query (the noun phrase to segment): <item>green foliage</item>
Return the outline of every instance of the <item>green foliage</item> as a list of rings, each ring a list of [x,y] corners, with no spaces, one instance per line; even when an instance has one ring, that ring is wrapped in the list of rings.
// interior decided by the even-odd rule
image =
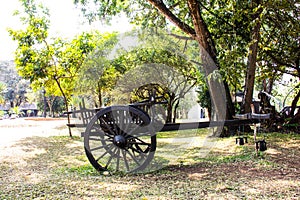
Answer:
[[[1,94],[5,91],[6,87],[6,84],[2,82],[0,82],[0,94]]]
[[[0,117],[3,117],[5,113],[3,110],[0,110]]]
[[[289,73],[298,76],[299,61],[299,44],[298,40],[300,27],[298,18],[299,6],[295,1],[273,1],[269,0],[263,1],[249,1],[215,0],[213,1],[200,2],[201,16],[203,17],[214,42],[217,51],[218,63],[221,67],[221,72],[222,76],[230,85],[232,90],[242,90],[244,85],[244,78],[246,74],[247,64],[247,59],[249,52],[249,46],[254,42],[251,36],[251,32],[254,26],[257,22],[261,23],[258,60],[258,76],[257,84],[261,85],[262,80],[266,80],[271,86],[275,80],[279,81],[283,73]],[[82,6],[83,10],[89,20],[102,19],[104,15],[107,20],[110,20],[112,16],[125,12],[132,23],[140,25],[144,28],[153,28],[174,29],[166,18],[173,17],[178,21],[177,26],[184,24],[188,26],[192,26],[192,19],[186,2],[178,0],[159,1],[161,2],[151,0],[145,1],[140,0],[136,1],[131,0],[123,1],[114,0],[108,2],[84,0],[76,0],[75,3]],[[164,8],[165,13],[156,9],[152,6],[155,2]],[[93,9],[90,8],[93,4]]]
[[[296,4],[289,1],[270,1],[267,8],[266,13],[262,16],[265,23],[263,25],[261,34],[260,51],[259,56],[260,64],[260,68],[259,81],[267,79],[269,83],[273,81],[281,81],[282,75],[284,72],[298,78],[300,77],[299,71],[299,59],[300,55],[299,44],[299,39],[300,23],[297,17],[299,15],[300,9]]]
[[[203,15],[207,22],[209,30],[215,42],[218,55],[218,60],[220,64],[221,68],[221,73],[223,77],[230,84],[239,89],[241,89],[243,83],[241,80],[245,73],[246,65],[245,61],[247,56],[249,38],[251,29],[250,30],[249,24],[251,20],[250,17],[251,8],[249,7],[250,2],[222,1],[215,1],[211,2],[207,2],[206,4],[202,5],[203,9]]]
[[[104,98],[108,98],[111,91],[120,75],[120,73],[117,68],[111,65],[111,62],[108,58],[112,50],[115,46],[118,41],[117,37],[117,33],[106,33],[102,34],[97,34],[97,39],[94,43],[95,47],[94,49],[85,60],[80,70],[76,85],[77,85],[76,90],[78,94],[93,97],[95,104],[101,106],[105,103],[102,102]],[[106,105],[109,102],[105,102]]]
[[[24,16],[20,16],[21,20],[26,27],[25,30],[15,30],[9,29],[8,31],[11,36],[13,40],[18,41],[18,47],[16,51],[16,57],[15,61],[17,69],[20,75],[25,78],[30,80],[32,82],[42,78],[46,78],[46,73],[48,69],[47,62],[50,58],[49,57],[49,52],[45,51],[45,47],[40,50],[36,47],[41,45],[45,42],[48,35],[49,23],[48,17],[49,17],[48,11],[41,6],[38,8],[33,0],[29,1],[22,1],[23,5],[24,12]],[[16,13],[16,14],[20,15],[20,12]]]
[[[4,92],[6,89],[6,84],[2,82],[0,82],[0,104],[4,103]]]
[[[20,106],[21,104],[21,103],[25,102],[27,98],[26,95],[27,91],[26,91],[29,86],[29,85],[28,81],[25,80],[20,77],[13,74],[10,75],[12,75],[9,81],[6,83],[7,87],[5,95],[5,100],[9,102],[12,108],[15,106]]]
[[[202,108],[207,108],[208,110],[209,118],[210,116],[212,107],[211,106],[211,100],[208,88],[206,84],[202,84],[197,87],[198,98],[198,102]]]
[[[135,102],[148,99],[155,89],[155,91],[157,96],[161,96],[162,100],[166,100],[168,102],[167,109],[167,119],[168,123],[172,120],[172,116],[177,117],[171,112],[175,113],[181,99],[185,97],[185,95],[191,91],[194,86],[204,81],[202,80],[199,72],[200,64],[193,59],[192,49],[188,48],[185,52],[184,44],[174,42],[173,38],[163,33],[147,32],[143,32],[138,35],[141,42],[138,46],[126,51],[121,51],[118,57],[113,60],[112,64],[120,73],[124,73],[124,76],[119,80],[113,96],[115,100],[122,103]]]
[[[89,20],[90,21],[94,21],[96,18],[100,17],[108,21],[111,20],[111,17],[118,14],[124,9],[128,8],[130,2],[126,0],[124,1],[117,0],[107,1],[98,1],[93,2],[84,0],[74,0],[74,3],[79,5],[81,4],[84,6],[80,7],[83,12],[85,15]],[[90,8],[86,10],[86,6]],[[97,6],[94,5],[96,4]]]
[[[19,115],[20,113],[19,107],[15,106],[17,107],[11,108],[10,113],[13,114]]]
[[[15,53],[16,53],[15,61],[18,72],[22,77],[29,80],[34,90],[46,89],[46,96],[63,96],[65,103],[65,109],[68,109],[68,102],[74,91],[75,83],[78,73],[86,56],[95,48],[95,40],[97,33],[83,33],[70,40],[65,40],[61,38],[48,38],[49,22],[48,18],[49,18],[48,10],[41,5],[37,5],[34,0],[28,1],[23,0],[23,12],[21,18],[25,26],[25,30],[8,30],[14,41],[18,41],[18,47]],[[21,11],[16,14],[20,15]]]

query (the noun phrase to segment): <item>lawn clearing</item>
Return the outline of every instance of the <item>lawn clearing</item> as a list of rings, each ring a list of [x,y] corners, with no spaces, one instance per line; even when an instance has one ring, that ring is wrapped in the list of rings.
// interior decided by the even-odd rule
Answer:
[[[4,149],[7,153],[1,157],[0,172],[0,199],[145,199],[252,199],[298,199],[300,192],[300,174],[299,170],[300,164],[300,135],[284,134],[266,134],[266,139],[268,143],[268,151],[260,153],[258,158],[255,153],[253,142],[249,138],[249,143],[243,146],[237,146],[234,138],[218,139],[216,144],[206,156],[199,156],[200,147],[194,145],[181,149],[182,144],[174,142],[172,132],[158,138],[158,147],[154,162],[162,163],[162,169],[145,174],[125,174],[104,175],[94,170],[85,157],[82,139],[78,137],[71,139],[66,136],[58,136],[44,137],[36,136],[23,139],[11,146]],[[202,133],[196,133],[193,137],[200,140],[204,138]],[[182,138],[188,138],[186,133]],[[175,156],[177,160],[171,160]]]

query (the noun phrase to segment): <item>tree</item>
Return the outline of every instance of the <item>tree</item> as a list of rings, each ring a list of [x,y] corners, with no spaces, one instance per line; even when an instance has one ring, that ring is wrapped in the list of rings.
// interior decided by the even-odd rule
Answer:
[[[84,33],[75,37],[72,41],[67,41],[60,38],[52,39],[48,39],[49,19],[48,10],[41,5],[36,5],[34,0],[21,0],[24,10],[24,16],[20,17],[22,21],[26,26],[25,30],[19,30],[17,31],[9,29],[10,34],[14,40],[18,41],[18,46],[15,59],[16,67],[20,75],[37,86],[46,88],[49,83],[52,87],[54,82],[57,88],[57,89],[64,100],[66,112],[69,108],[68,102],[74,89],[75,80],[82,64],[88,53],[94,49],[93,40],[94,35],[90,33]],[[69,130],[70,137],[72,136],[70,128]],[[70,119],[68,115],[68,123],[70,123]]]
[[[26,91],[28,87],[29,89],[29,82],[21,78],[16,72],[14,63],[11,61],[3,61],[5,62],[1,62],[0,67],[1,75],[0,73],[0,78],[5,86],[5,87],[1,92],[0,96],[2,96],[3,103],[7,102],[9,103],[11,108],[15,107],[16,106],[20,106],[25,100],[26,102]]]
[[[209,15],[205,15],[206,19],[209,20],[209,27],[216,44],[218,52],[218,58],[222,67],[227,73],[223,72],[227,82],[233,86],[232,89],[241,90],[244,84],[245,96],[245,106],[246,112],[250,112],[249,104],[252,104],[254,80],[258,89],[271,94],[274,84],[280,82],[284,72],[289,73],[295,70],[291,70],[290,66],[296,66],[297,60],[299,60],[299,38],[297,33],[299,32],[299,7],[295,1],[237,1],[214,1],[214,3],[208,3],[203,5]],[[212,4],[219,5],[212,10]]]
[[[249,47],[248,62],[247,70],[245,80],[245,91],[244,106],[244,112],[247,113],[251,113],[251,107],[253,96],[255,78],[256,66],[257,57],[259,40],[260,40],[260,28],[261,26],[260,17],[259,17],[262,11],[262,8],[258,7],[260,6],[260,0],[256,0],[251,2],[253,4],[252,7],[257,10],[253,15],[252,17],[254,22],[254,26],[251,32],[251,38],[252,40]]]
[[[263,74],[260,80],[268,75],[269,91],[270,93],[274,81],[282,76],[280,72],[292,74],[298,74],[299,62],[299,4],[295,1],[286,0],[284,1],[263,1],[259,0],[245,1],[226,1],[222,0],[210,1],[189,0],[185,1],[154,0],[142,1],[120,1],[114,0],[106,2],[100,1],[96,1],[95,9],[89,9],[91,1],[87,0],[75,0],[76,4],[86,5],[81,7],[88,19],[93,20],[98,16],[110,20],[112,16],[124,11],[132,22],[147,28],[152,27],[160,27],[171,29],[170,22],[180,29],[186,36],[181,35],[176,38],[188,36],[199,43],[202,54],[201,56],[205,66],[205,73],[208,78],[215,69],[220,70],[225,79],[224,83],[227,103],[227,111],[232,111],[231,99],[229,97],[229,88],[237,90],[241,90],[244,85],[245,97],[245,112],[250,112],[250,104],[252,103],[254,83],[257,76],[257,71],[261,72],[268,71],[269,73]],[[208,84],[210,95],[213,99],[212,106],[217,106],[217,114],[223,113],[220,103],[220,99],[224,99],[224,94],[217,94],[213,89],[214,82],[208,80]],[[205,50],[212,60],[207,60],[205,54]],[[295,95],[295,103],[300,95]],[[226,113],[232,116],[234,112]],[[210,64],[215,62],[215,66]],[[259,85],[264,84],[259,81]]]
[[[145,86],[159,83],[164,89],[159,91],[158,87],[156,92],[163,91],[163,96],[169,101],[167,122],[175,121],[177,107],[178,109],[179,101],[197,82],[198,75],[196,69],[191,62],[188,61],[178,49],[178,45],[174,46],[173,41],[166,37],[162,38],[157,32],[146,33],[142,34],[133,30],[133,32],[118,36],[121,38],[126,37],[142,40],[137,47],[122,49],[124,48],[116,48],[112,49],[112,47],[119,46],[120,44],[115,45],[117,41],[115,35],[106,34],[98,43],[97,47],[93,53],[86,59],[81,71],[80,81],[81,89],[87,95],[92,96],[96,96],[97,101],[96,105],[102,105],[103,93],[111,100],[115,100],[125,94],[129,94],[133,95],[131,99],[126,99],[125,103],[142,100],[150,97],[142,97],[141,95],[133,94],[139,91],[148,91],[153,89]],[[117,85],[119,93],[115,92],[118,90],[111,91]],[[114,58],[109,58],[111,54],[116,54]],[[148,71],[146,65],[151,68]],[[156,65],[149,66],[151,63]]]
[[[111,65],[111,61],[107,58],[110,53],[115,46],[118,40],[117,37],[118,33],[106,33],[104,34],[99,34],[97,41],[95,43],[97,47],[95,49],[85,60],[79,72],[79,76],[77,82],[78,87],[75,87],[79,94],[84,95],[88,95],[93,97],[96,107],[100,107],[104,105],[103,100],[104,96],[109,96],[109,92],[111,91],[114,86],[117,79],[121,74]],[[105,102],[106,105],[109,102]]]
[[[206,108],[207,108],[208,113],[208,117],[211,121],[211,116],[212,112],[211,110],[212,108],[210,98],[209,92],[207,86],[208,85],[202,85],[197,88],[198,96],[198,100],[201,107]]]
[[[28,81],[25,80],[15,74],[11,74],[10,79],[6,84],[6,88],[5,99],[7,101],[10,103],[10,107],[12,108],[20,106],[21,104],[22,103],[26,101],[26,91],[29,86],[29,85]]]
[[[135,101],[149,99],[154,90],[156,90],[157,96],[161,96],[162,100],[166,100],[168,102],[167,107],[167,115],[166,122],[175,122],[177,110],[180,101],[195,85],[199,83],[199,73],[198,69],[192,61],[188,59],[177,49],[172,49],[175,47],[170,38],[160,36],[153,33],[151,35],[141,36],[147,38],[144,45],[142,44],[127,53],[122,55],[113,62],[119,67],[123,65],[122,69],[126,69],[125,75],[118,83],[118,88],[124,93],[128,93],[132,92],[137,98],[135,99],[131,97],[131,101]]]
[[[260,54],[259,59],[263,66],[261,69],[261,79],[269,80],[266,88],[267,92],[271,94],[274,82],[274,79],[280,80],[284,73],[294,77],[300,81],[300,55],[299,40],[300,24],[299,17],[300,7],[295,2],[285,1],[280,2],[270,2],[267,12],[264,16],[264,20],[265,22],[262,27],[263,31],[262,33],[263,39],[260,44]],[[294,90],[294,98],[292,104],[291,116],[292,121],[296,121],[292,119],[298,114],[294,115],[295,109],[300,97],[300,90]]]
[[[231,99],[228,86],[225,82],[225,89],[223,90],[223,82],[220,78],[219,70],[220,68],[217,58],[217,54],[213,38],[212,37],[207,25],[202,15],[203,8],[198,0],[178,1],[159,1],[155,0],[141,1],[120,1],[114,0],[109,2],[97,1],[95,5],[98,10],[91,12],[85,7],[81,7],[85,13],[91,19],[96,17],[94,16],[101,16],[101,18],[118,14],[122,11],[125,11],[130,18],[135,22],[143,25],[147,27],[169,27],[169,22],[173,23],[176,26],[183,32],[194,40],[198,42],[201,54],[201,59],[206,77],[208,77],[208,84],[215,109],[220,120],[225,119],[225,116],[230,119],[234,114],[234,110]],[[75,3],[80,3],[83,5],[88,5],[92,1],[85,0],[81,1],[75,0]],[[136,10],[143,10],[142,14]]]

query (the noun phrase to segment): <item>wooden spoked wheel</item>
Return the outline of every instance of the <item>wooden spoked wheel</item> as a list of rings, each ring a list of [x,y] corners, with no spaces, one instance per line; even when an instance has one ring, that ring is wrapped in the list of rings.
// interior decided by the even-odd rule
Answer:
[[[112,106],[101,110],[92,118],[86,129],[84,136],[84,144],[86,155],[93,167],[99,171],[107,171],[117,172],[115,171],[130,173],[144,170],[151,161],[153,159],[156,148],[156,135],[150,124],[151,121],[149,116],[142,110],[129,106]]]

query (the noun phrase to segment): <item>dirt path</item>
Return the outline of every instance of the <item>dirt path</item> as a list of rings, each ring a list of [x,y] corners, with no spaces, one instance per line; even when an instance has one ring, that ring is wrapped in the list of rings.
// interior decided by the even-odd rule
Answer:
[[[36,118],[29,119],[21,118],[18,119],[8,119],[0,120],[0,149],[2,149],[10,146],[16,142],[27,137],[38,136],[45,137],[57,135],[69,135],[65,125],[67,121],[63,119],[59,120],[50,119],[44,120]]]

